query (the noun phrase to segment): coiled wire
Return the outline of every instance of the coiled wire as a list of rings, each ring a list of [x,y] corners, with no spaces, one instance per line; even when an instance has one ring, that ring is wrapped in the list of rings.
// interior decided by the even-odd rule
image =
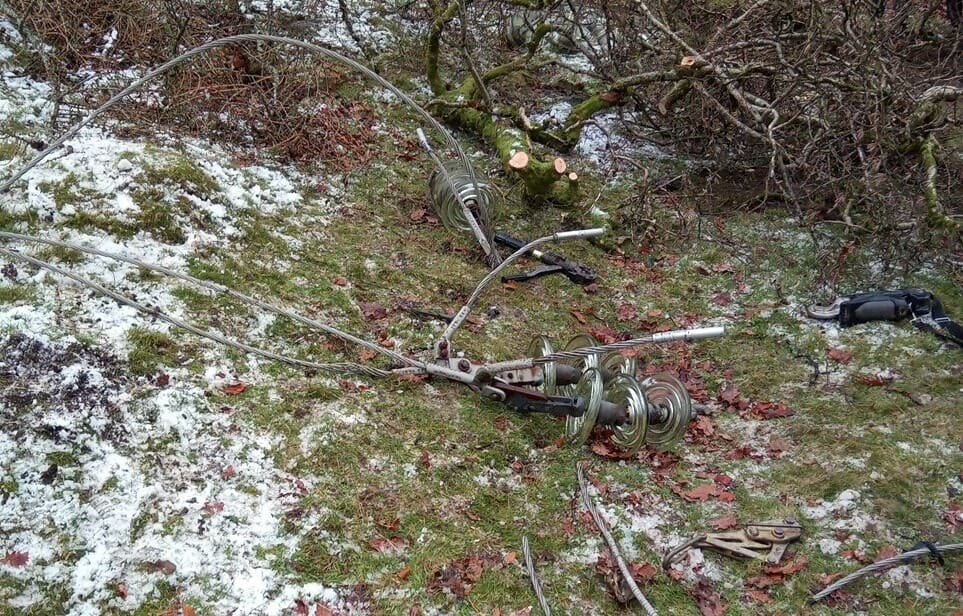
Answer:
[[[495,196],[490,185],[479,178],[474,181],[470,173],[457,162],[453,161],[445,164],[445,168],[451,181],[447,182],[438,169],[432,172],[429,179],[428,195],[435,213],[445,226],[459,231],[471,231],[471,226],[459,202],[459,196],[465,202],[483,230],[491,237],[492,221],[495,204]]]

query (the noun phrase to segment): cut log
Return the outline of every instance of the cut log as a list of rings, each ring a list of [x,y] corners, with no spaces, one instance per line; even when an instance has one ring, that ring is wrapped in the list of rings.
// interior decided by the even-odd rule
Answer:
[[[556,173],[560,176],[564,174],[567,168],[567,165],[563,158],[558,157],[554,158],[553,167]]]
[[[577,173],[573,172],[570,172],[567,177],[570,183],[574,184],[578,182],[578,177]]]
[[[513,155],[512,155],[508,162],[509,167],[517,171],[525,169],[529,163],[529,157],[527,153],[523,151],[518,151]]]

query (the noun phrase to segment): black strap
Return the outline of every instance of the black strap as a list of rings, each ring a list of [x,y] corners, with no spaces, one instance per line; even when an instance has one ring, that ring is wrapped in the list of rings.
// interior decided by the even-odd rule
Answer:
[[[941,566],[945,566],[945,562],[941,553],[934,544],[928,541],[920,541],[906,551],[912,551],[926,547]]]
[[[914,313],[917,317],[912,322],[917,328],[928,332],[941,339],[955,344],[963,348],[963,327],[949,318],[946,314],[939,298],[931,293],[927,312],[918,313],[914,305]],[[935,322],[938,327],[934,327],[929,321]]]

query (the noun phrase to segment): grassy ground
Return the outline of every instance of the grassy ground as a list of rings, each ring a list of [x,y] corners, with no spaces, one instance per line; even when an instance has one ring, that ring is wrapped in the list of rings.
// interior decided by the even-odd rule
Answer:
[[[615,601],[597,565],[603,545],[579,503],[574,463],[586,462],[594,494],[630,561],[656,565],[667,549],[731,515],[740,523],[793,516],[804,526],[803,539],[791,546],[780,568],[708,553],[685,560],[672,574],[642,575],[646,595],[664,613],[798,614],[946,614],[961,610],[960,555],[948,555],[945,568],[928,561],[855,583],[827,603],[805,608],[805,599],[835,574],[925,539],[938,543],[959,541],[963,431],[959,419],[963,354],[906,324],[871,323],[844,330],[818,324],[800,315],[803,304],[833,291],[916,285],[935,291],[956,319],[963,318],[963,280],[953,266],[934,260],[911,270],[885,264],[868,242],[823,226],[809,233],[783,212],[694,217],[689,203],[653,196],[654,217],[643,240],[608,236],[609,253],[587,243],[565,244],[556,250],[598,270],[602,278],[589,290],[557,277],[491,288],[455,341],[474,360],[495,360],[523,356],[533,335],[546,334],[559,346],[579,332],[630,334],[695,324],[725,324],[729,331],[723,339],[640,349],[643,371],[666,370],[680,376],[709,414],[669,453],[645,451],[630,459],[613,459],[600,433],[584,448],[559,447],[562,425],[551,418],[521,416],[449,382],[385,381],[303,374],[283,366],[258,368],[229,352],[237,375],[260,374],[230,401],[237,425],[275,436],[274,463],[310,484],[281,523],[298,546],[270,561],[289,580],[337,588],[362,611],[378,614],[520,614],[535,602],[520,558],[522,536],[530,539],[542,585],[555,614],[623,614],[631,610]],[[423,358],[444,324],[411,311],[450,312],[459,308],[486,270],[468,237],[451,234],[433,219],[425,193],[428,167],[415,152],[387,137],[373,145],[400,163],[357,171],[301,188],[305,200],[293,211],[232,210],[233,242],[200,249],[191,258],[191,273],[285,306]],[[198,214],[183,195],[214,199],[226,189],[184,157],[130,154],[140,172],[134,220],[86,210],[64,226],[129,237],[135,228],[175,245],[193,228],[217,233],[217,222]],[[176,364],[200,372],[200,350],[190,335],[131,330],[128,371],[145,376]],[[380,362],[280,317],[252,340],[310,360]],[[529,207],[493,172],[506,197],[498,226],[522,238],[592,223],[584,213]],[[223,299],[180,287],[175,292],[192,319],[237,338],[250,340],[254,314]],[[97,196],[71,187],[69,178],[43,187],[61,207],[95,202]],[[627,179],[606,188],[597,204],[606,211],[633,200],[633,182]],[[178,590],[164,587],[140,613],[159,614]],[[2,288],[0,303],[30,302],[30,292]],[[25,214],[3,221],[41,232],[41,222]],[[179,596],[203,614],[209,598]],[[793,414],[766,420],[766,410],[782,408]],[[50,254],[51,260],[72,261],[76,254]],[[587,195],[597,190],[585,172]]]

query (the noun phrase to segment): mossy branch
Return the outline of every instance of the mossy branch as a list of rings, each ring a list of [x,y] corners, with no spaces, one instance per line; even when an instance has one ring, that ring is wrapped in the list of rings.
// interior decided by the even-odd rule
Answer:
[[[435,95],[440,95],[445,92],[445,86],[439,70],[439,58],[442,35],[446,24],[453,19],[459,10],[459,4],[457,0],[449,3],[444,10],[438,13],[429,26],[428,41],[428,48],[426,56],[426,75],[430,88]]]
[[[560,205],[571,205],[578,197],[578,182],[567,175],[559,172],[555,165],[555,159],[541,160],[529,155],[526,165],[519,167],[509,167],[509,161],[519,152],[528,153],[531,149],[526,132],[500,121],[489,113],[470,106],[450,106],[437,108],[446,121],[453,122],[469,132],[479,135],[496,150],[499,159],[506,170],[520,178],[524,184],[526,195],[532,199],[551,202]],[[442,98],[455,101],[473,99],[475,85],[474,78],[468,77],[459,88],[446,93]]]
[[[935,152],[937,143],[934,135],[929,135],[920,143],[919,150],[925,177],[923,188],[923,193],[927,208],[927,219],[936,227],[956,231],[960,231],[960,222],[946,215],[940,202],[936,185],[937,163]]]

